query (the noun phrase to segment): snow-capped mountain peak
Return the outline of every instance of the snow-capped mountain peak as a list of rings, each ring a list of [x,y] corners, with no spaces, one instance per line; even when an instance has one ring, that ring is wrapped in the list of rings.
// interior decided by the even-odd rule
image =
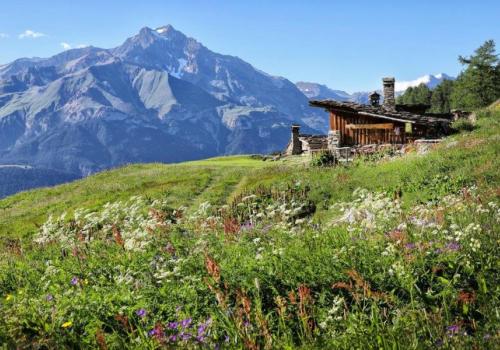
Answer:
[[[396,81],[395,88],[396,92],[403,92],[410,87],[414,87],[418,86],[423,83],[424,84],[431,89],[435,87],[444,80],[453,80],[454,78],[444,73],[439,73],[434,75],[432,74],[428,74],[420,77],[414,80],[408,81]]]
[[[160,34],[162,34],[169,30],[168,26],[164,26],[162,27],[156,28],[155,31]]]

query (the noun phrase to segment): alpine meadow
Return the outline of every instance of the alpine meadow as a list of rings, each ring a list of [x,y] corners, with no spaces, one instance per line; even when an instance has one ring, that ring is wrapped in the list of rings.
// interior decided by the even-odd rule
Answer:
[[[500,39],[489,20],[500,13],[500,7],[492,1],[489,8],[463,1],[447,3],[362,3],[363,10],[341,1],[249,3],[213,1],[208,4],[194,1],[96,2],[74,2],[74,12],[57,0],[50,9],[30,0],[25,4],[7,4],[0,15],[0,61],[11,62],[0,65],[0,349],[362,349],[500,349],[500,61],[495,39]],[[214,47],[248,55],[266,69],[289,77],[267,74],[241,58],[215,52],[171,25],[144,27],[145,22],[154,24],[168,16],[178,29],[189,30]],[[134,32],[139,24],[143,28],[117,46],[123,32]],[[27,52],[49,58],[18,58]],[[64,52],[53,54],[49,45],[64,47]],[[347,90],[333,89],[331,77],[338,86],[345,85]],[[108,50],[78,43],[95,42]],[[450,74],[429,72],[430,65]],[[413,24],[420,23],[418,36]]]

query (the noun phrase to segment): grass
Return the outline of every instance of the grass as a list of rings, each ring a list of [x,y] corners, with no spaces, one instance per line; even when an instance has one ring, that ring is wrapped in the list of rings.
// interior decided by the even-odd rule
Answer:
[[[131,165],[107,171],[73,183],[20,193],[0,201],[0,312],[0,343],[7,347],[78,348],[156,348],[160,347],[285,348],[493,348],[499,339],[498,220],[500,111],[480,111],[477,128],[452,136],[425,156],[411,153],[400,159],[356,162],[348,167],[323,168],[309,167],[301,156],[279,161],[263,161],[251,156],[224,157],[172,165],[158,164]],[[56,219],[64,212],[68,212],[66,219]],[[129,199],[138,195],[144,199]]]

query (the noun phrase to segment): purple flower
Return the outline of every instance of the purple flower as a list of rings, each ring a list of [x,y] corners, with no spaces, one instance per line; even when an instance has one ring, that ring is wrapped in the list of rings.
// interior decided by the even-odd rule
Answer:
[[[196,338],[197,341],[203,343],[205,340],[205,336],[202,335],[198,335]]]
[[[167,326],[170,329],[174,329],[178,328],[179,324],[178,322],[169,322]]]
[[[460,327],[457,325],[451,325],[447,327],[447,331],[449,335],[449,336],[453,336],[454,334],[458,333]]]
[[[70,284],[74,286],[76,285],[80,282],[79,281],[78,277],[74,276],[71,280]]]
[[[153,329],[148,332],[149,337],[150,336],[151,337],[158,336],[159,334],[159,330],[156,328]]]
[[[413,243],[407,243],[405,246],[406,248],[411,250],[416,248],[416,245]]]
[[[212,320],[211,318],[208,318],[206,321],[200,324],[197,331],[199,336],[203,335],[206,331],[207,327],[211,324]]]
[[[177,335],[172,335],[169,337],[169,341],[174,342],[178,341],[177,340]]]
[[[250,323],[247,319],[243,324],[245,328],[249,327],[250,325]]]
[[[207,326],[207,325],[203,323],[204,324],[201,324],[198,328],[197,333],[199,336],[204,334],[206,330]]]
[[[460,245],[458,243],[454,242],[451,242],[446,245],[446,249],[453,251],[456,251],[460,249]]]
[[[46,299],[46,301],[50,301],[49,302],[53,300],[53,296],[51,294],[47,294]]]
[[[186,328],[189,327],[192,321],[192,319],[190,318],[189,318],[182,320],[180,323],[180,324],[182,328]]]
[[[142,309],[140,309],[136,311],[136,315],[142,318],[146,316],[147,313],[146,310],[141,308]]]
[[[191,334],[187,333],[181,332],[179,335],[182,340],[189,340],[191,338]]]
[[[225,337],[225,342],[228,343],[229,343],[230,339],[230,338],[227,334]]]

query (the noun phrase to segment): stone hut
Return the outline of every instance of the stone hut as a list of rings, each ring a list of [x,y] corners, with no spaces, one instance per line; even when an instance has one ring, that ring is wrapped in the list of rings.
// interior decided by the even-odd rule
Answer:
[[[312,153],[324,150],[337,151],[344,147],[363,148],[374,145],[402,145],[413,142],[418,139],[437,139],[449,132],[451,122],[453,118],[453,114],[434,114],[425,112],[431,107],[423,104],[405,105],[396,104],[395,97],[395,79],[391,77],[382,78],[384,103],[380,103],[380,93],[374,92],[369,95],[369,104],[360,104],[352,102],[343,102],[332,100],[309,100],[309,106],[323,108],[329,113],[329,135],[310,135],[300,134],[300,128],[297,124],[292,126],[291,140],[286,150],[286,154],[293,154]]]
[[[342,102],[331,100],[313,100],[309,102],[310,106],[324,108],[329,114],[330,130],[339,133],[339,146],[355,146],[373,144],[403,144],[412,142],[417,139],[426,138],[434,139],[442,136],[448,132],[452,114],[432,114],[424,112],[430,107],[426,105],[399,105],[395,104],[394,78],[383,78],[383,89],[384,99],[382,104],[379,103],[379,93],[370,94],[370,105],[365,105],[352,102]]]

